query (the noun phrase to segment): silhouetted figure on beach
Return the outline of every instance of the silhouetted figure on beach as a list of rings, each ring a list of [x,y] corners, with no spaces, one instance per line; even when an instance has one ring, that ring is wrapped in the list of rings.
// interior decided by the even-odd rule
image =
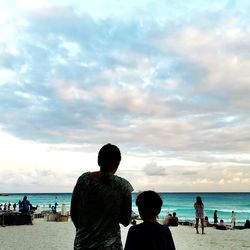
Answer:
[[[34,207],[30,202],[29,209],[29,213],[32,214],[35,212],[36,209],[37,211],[38,205]]]
[[[173,214],[168,220],[168,225],[171,226],[178,226],[178,217],[176,216],[176,212],[173,212]]]
[[[30,203],[26,195],[23,197],[22,203],[21,201],[19,211],[22,213],[29,213],[30,205]]]
[[[72,220],[76,228],[76,234],[74,244],[74,249],[98,249],[123,250],[122,246],[119,223],[128,226],[130,222],[132,209],[131,202],[131,193],[133,189],[130,183],[126,180],[116,175],[114,175],[117,170],[121,160],[121,154],[119,149],[117,146],[110,144],[105,144],[100,150],[98,156],[98,164],[100,167],[100,171],[92,172],[86,172],[79,177],[73,191],[71,203],[71,210],[70,212]]]
[[[236,222],[236,215],[234,211],[232,211],[231,219],[232,227],[233,228],[235,228]]]
[[[13,205],[13,210],[16,211],[16,208],[17,204],[15,202]]]
[[[217,224],[218,222],[217,210],[215,210],[214,213],[214,224]]]
[[[169,222],[173,216],[172,215],[172,214],[168,212],[165,217],[162,223],[162,224],[167,225],[169,225]]]
[[[196,230],[196,233],[199,234],[198,225],[199,227],[199,220],[201,221],[202,233],[203,234],[205,234],[204,229],[204,205],[200,196],[197,196],[196,198],[196,202],[194,204],[195,212],[196,222],[195,226]]]
[[[207,227],[210,225],[209,221],[208,216],[205,216],[204,221],[204,226]]]
[[[57,213],[57,208],[58,204],[59,203],[55,202],[54,206],[51,207],[52,211],[54,214]]]
[[[156,192],[152,191],[144,191],[138,195],[136,200],[136,204],[138,208],[140,216],[144,222],[137,225],[131,226],[128,233],[124,250],[142,250],[146,249],[155,250],[175,250],[175,247],[171,232],[167,225],[162,225],[158,223],[157,219],[159,212],[160,214],[161,208],[163,203],[161,198]]]
[[[226,223],[225,225],[224,220],[221,219],[219,223],[216,227],[216,229],[221,230],[227,230]]]
[[[250,221],[247,219],[244,226],[246,228],[250,228]]]
[[[22,202],[21,201],[20,199],[18,202],[18,208],[20,212]]]

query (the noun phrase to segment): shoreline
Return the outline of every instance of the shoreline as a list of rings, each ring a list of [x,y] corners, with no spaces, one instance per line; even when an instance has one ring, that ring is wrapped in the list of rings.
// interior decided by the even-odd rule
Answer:
[[[42,219],[33,219],[33,225],[11,226],[0,227],[0,241],[1,249],[12,250],[18,249],[22,250],[29,249],[35,249],[39,250],[45,249],[62,250],[60,249],[68,250],[73,249],[73,245],[75,234],[75,229],[71,220],[67,222],[47,222]],[[184,226],[180,225],[176,227],[169,227],[175,243],[176,249],[180,250],[217,249],[217,250],[224,249],[230,250],[231,249],[245,249],[250,248],[250,236],[249,238],[250,229],[238,230],[228,230],[224,231],[218,230],[209,227],[205,228],[205,235],[195,233],[195,229],[190,226]],[[121,226],[121,233],[123,245],[124,246],[128,230],[131,225],[127,227]]]

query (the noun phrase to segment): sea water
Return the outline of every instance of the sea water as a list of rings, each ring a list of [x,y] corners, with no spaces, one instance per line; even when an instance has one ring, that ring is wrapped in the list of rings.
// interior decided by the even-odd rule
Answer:
[[[201,196],[205,207],[205,215],[208,216],[210,222],[213,223],[213,216],[214,210],[217,210],[218,220],[223,219],[228,224],[230,223],[232,210],[236,213],[237,222],[235,223],[240,225],[245,223],[246,219],[250,219],[250,193],[165,193],[159,193],[163,201],[163,206],[158,219],[164,219],[167,213],[171,213],[176,212],[180,221],[189,221],[193,222],[195,218],[194,203],[197,196]],[[23,198],[24,195],[27,195],[29,200],[33,206],[39,205],[41,210],[50,210],[50,207],[57,203],[58,203],[57,210],[60,211],[62,203],[65,202],[68,212],[70,208],[71,193],[21,193],[11,194],[7,196],[0,196],[0,204],[4,204],[5,202],[16,203]],[[138,210],[135,204],[137,193],[132,193],[132,210],[138,214]]]

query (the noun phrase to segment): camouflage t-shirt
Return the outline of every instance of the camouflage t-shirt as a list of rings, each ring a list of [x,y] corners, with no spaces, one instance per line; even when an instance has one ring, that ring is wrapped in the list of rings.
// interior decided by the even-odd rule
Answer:
[[[124,197],[130,195],[133,189],[130,183],[126,180],[118,176],[114,175],[109,176],[107,181],[102,182],[91,179],[91,173],[87,172],[80,176],[74,189],[73,194],[77,199],[78,206],[77,217],[78,218],[76,234],[74,245],[74,250],[93,249],[97,250],[112,249],[118,250],[122,249],[119,221],[121,204]]]

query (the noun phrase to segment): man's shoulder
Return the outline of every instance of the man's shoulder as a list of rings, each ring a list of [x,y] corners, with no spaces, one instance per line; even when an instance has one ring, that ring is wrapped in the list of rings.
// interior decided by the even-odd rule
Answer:
[[[124,178],[121,177],[116,175],[113,175],[113,181],[118,185],[125,189],[126,189],[130,192],[134,191],[133,190],[133,188],[129,181]]]

